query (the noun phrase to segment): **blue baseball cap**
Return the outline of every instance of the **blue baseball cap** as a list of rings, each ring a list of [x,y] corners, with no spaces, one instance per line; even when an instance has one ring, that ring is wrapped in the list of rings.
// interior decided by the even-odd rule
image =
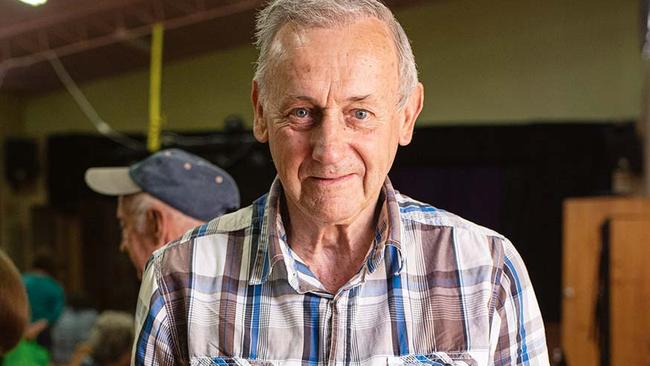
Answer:
[[[238,209],[240,205],[240,197],[238,188],[233,178],[224,170],[202,158],[179,149],[166,149],[155,153],[141,161],[135,163],[128,167],[98,167],[88,169],[85,174],[85,181],[92,190],[101,194],[115,196],[127,195],[142,192],[148,193],[188,216],[204,221],[208,221],[213,218]]]

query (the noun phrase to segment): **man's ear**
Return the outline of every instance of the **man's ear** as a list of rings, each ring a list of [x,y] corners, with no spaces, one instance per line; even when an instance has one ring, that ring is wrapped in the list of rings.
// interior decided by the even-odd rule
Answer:
[[[253,80],[252,87],[251,98],[254,110],[253,132],[255,137],[259,142],[264,143],[268,142],[268,129],[264,117],[264,112],[262,103],[260,97],[260,92],[258,84],[256,80]]]
[[[166,237],[166,228],[165,217],[162,212],[158,207],[152,206],[146,212],[146,219],[148,228],[148,232],[159,246],[165,244],[168,240]]]
[[[399,144],[403,146],[407,145],[411,142],[415,123],[422,109],[423,105],[424,89],[422,83],[418,83],[412,92],[403,108],[402,115],[402,123],[400,127]]]

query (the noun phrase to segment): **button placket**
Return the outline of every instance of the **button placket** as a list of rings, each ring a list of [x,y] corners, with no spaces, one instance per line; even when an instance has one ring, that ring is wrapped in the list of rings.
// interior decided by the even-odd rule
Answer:
[[[337,300],[336,298],[328,302],[328,309],[329,327],[325,327],[329,333],[329,344],[330,342],[329,352],[326,360],[328,365],[336,365],[336,358],[338,331],[338,321]]]

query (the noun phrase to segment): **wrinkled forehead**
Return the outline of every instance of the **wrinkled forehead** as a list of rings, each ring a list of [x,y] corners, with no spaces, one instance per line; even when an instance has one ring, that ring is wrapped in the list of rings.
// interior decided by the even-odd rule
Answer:
[[[332,81],[340,81],[348,79],[365,79],[364,83],[371,83],[376,79],[386,80],[388,78],[397,81],[399,74],[397,51],[387,26],[382,22],[374,18],[364,18],[364,19],[331,27],[297,27],[291,24],[284,25],[274,41],[271,71],[268,80],[270,89],[276,89],[279,85],[272,85],[282,80],[310,79],[314,76]]]
[[[344,52],[352,48],[363,46],[363,49],[376,51],[397,57],[396,46],[388,26],[382,21],[374,17],[360,16],[361,17],[324,26],[318,25],[300,25],[293,23],[284,24],[276,34],[270,48],[271,60],[282,61],[292,51],[309,48],[328,53],[338,50]],[[336,37],[326,37],[327,34],[336,34]]]

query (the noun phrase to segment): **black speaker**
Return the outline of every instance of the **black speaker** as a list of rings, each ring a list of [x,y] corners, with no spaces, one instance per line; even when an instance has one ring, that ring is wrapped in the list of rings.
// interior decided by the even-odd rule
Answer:
[[[38,160],[38,147],[35,139],[19,138],[7,138],[5,141],[5,149],[4,153],[5,159],[5,178],[15,190],[33,184],[38,174],[39,167]]]

